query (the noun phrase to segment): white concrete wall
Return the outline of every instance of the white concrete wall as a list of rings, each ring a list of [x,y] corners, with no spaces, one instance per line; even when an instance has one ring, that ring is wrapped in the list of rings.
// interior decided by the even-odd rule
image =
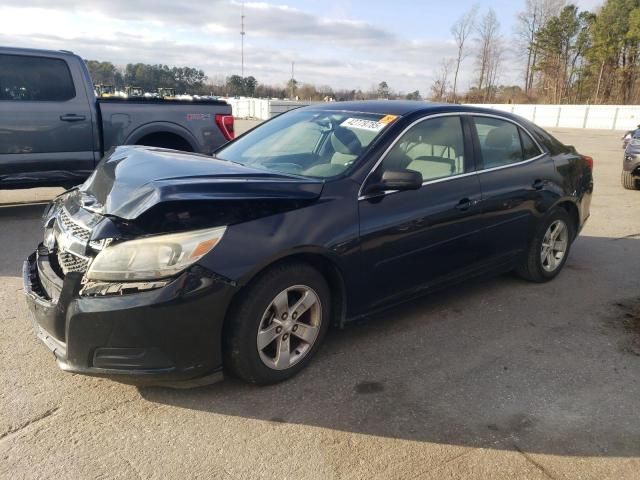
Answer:
[[[489,108],[509,112],[523,117],[543,127],[583,128],[596,129],[628,130],[636,127],[640,122],[640,106],[576,105],[539,105],[517,104],[494,104],[490,105],[473,105],[478,107]],[[238,118],[253,118],[263,120],[269,119],[273,116],[299,107],[322,102],[303,102],[245,98],[227,98],[226,101],[232,106],[234,116]]]
[[[490,108],[510,112],[526,118],[543,127],[581,128],[596,129],[628,130],[636,127],[640,122],[640,106],[578,105],[517,105],[495,104],[493,105],[475,105],[479,107]]]
[[[271,101],[267,99],[261,99],[240,97],[242,98],[222,98],[232,106],[233,114],[235,118],[253,118],[263,120],[269,119],[271,115],[270,112],[270,105]]]

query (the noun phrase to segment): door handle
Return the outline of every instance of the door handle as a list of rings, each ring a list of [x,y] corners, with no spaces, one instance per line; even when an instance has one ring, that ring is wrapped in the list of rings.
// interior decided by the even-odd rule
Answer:
[[[476,202],[468,198],[463,198],[465,199],[460,200],[456,206],[456,210],[457,209],[461,211],[466,211],[470,209]]]
[[[64,114],[66,115],[62,115],[59,117],[61,121],[72,122],[83,121],[87,118],[83,115],[71,114]]]
[[[544,187],[546,183],[545,181],[541,179],[538,179],[533,182],[532,187],[536,190],[542,190]]]

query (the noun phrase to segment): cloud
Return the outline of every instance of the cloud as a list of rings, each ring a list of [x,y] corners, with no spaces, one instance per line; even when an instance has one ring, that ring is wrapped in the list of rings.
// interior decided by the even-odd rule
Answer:
[[[203,28],[213,32],[239,34],[241,9],[240,3],[226,0],[197,0],[186,2],[177,2],[173,0],[154,0],[153,5],[147,0],[94,0],[90,2],[75,0],[55,0],[55,12],[83,12],[104,15],[114,19],[138,23],[152,21],[171,28],[178,26]],[[320,17],[285,5],[277,5],[260,2],[247,2],[245,5],[246,27],[251,36],[279,38],[314,39],[337,44],[359,45],[363,46],[393,40],[396,36],[386,29],[364,22],[345,19]],[[48,0],[4,0],[3,5],[7,7],[24,8],[52,9],[52,2]]]
[[[86,58],[111,61],[120,65],[137,62],[195,66],[204,70],[211,79],[240,73],[239,33],[240,5],[229,0],[197,0],[182,4],[167,0],[156,1],[151,8],[147,0],[95,0],[91,2],[72,0],[57,0],[54,9],[50,0],[4,0],[0,13],[0,44],[19,46],[72,50]],[[296,78],[300,81],[342,88],[368,89],[382,80],[387,81],[392,88],[407,91],[420,90],[426,95],[443,58],[455,56],[455,46],[449,41],[409,40],[392,31],[366,22],[319,16],[283,5],[249,2],[245,6],[247,18],[246,57],[247,73],[255,76],[261,83],[284,84],[289,79],[292,60],[296,62]],[[459,85],[468,84],[473,63],[468,60]]]

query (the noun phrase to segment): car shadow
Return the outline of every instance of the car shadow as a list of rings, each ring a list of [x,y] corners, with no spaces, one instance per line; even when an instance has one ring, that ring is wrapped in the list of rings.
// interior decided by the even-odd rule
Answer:
[[[0,204],[0,276],[9,276],[20,277],[23,260],[36,249],[42,238],[42,215],[48,202],[39,203],[9,204]]]
[[[234,379],[204,388],[183,391],[160,388],[140,388],[141,395],[148,401],[216,414],[248,418],[269,422],[298,424],[376,436],[475,447],[505,449],[561,455],[600,456],[640,456],[640,398],[640,350],[629,349],[640,337],[640,313],[636,332],[629,328],[629,305],[637,303],[640,312],[640,293],[635,289],[640,275],[640,261],[629,262],[629,255],[640,255],[640,240],[582,237],[575,245],[566,269],[555,281],[545,284],[529,284],[510,275],[467,283],[393,309],[338,331],[330,331],[322,350],[305,371],[287,382],[267,387],[250,386]]]

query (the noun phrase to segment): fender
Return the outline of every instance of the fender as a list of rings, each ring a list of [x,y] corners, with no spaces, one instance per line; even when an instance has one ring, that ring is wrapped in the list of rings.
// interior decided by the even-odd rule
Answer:
[[[307,245],[289,250],[262,262],[244,275],[238,280],[237,284],[240,289],[246,286],[263,272],[277,264],[284,262],[297,260],[309,263],[319,270],[325,277],[330,287],[338,297],[334,299],[333,309],[334,319],[333,324],[339,328],[343,328],[348,320],[348,306],[350,296],[344,278],[343,267],[338,257],[334,252],[318,246]]]
[[[126,145],[135,145],[141,139],[148,135],[156,133],[169,133],[174,134],[182,138],[188,142],[194,152],[200,152],[202,149],[194,135],[188,130],[178,124],[172,122],[154,121],[141,125],[128,135],[124,143]]]

